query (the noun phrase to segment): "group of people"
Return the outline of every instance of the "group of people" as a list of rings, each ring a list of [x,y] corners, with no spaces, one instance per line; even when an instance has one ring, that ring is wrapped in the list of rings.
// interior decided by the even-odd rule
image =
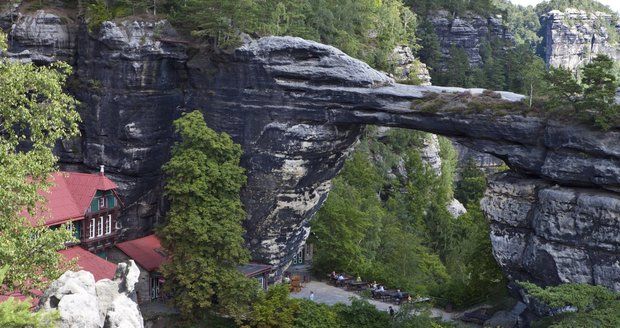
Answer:
[[[375,280],[370,284],[366,285],[365,283],[364,287],[369,288],[371,292],[372,298],[381,298],[390,297],[400,305],[403,301],[411,301],[411,295],[407,293],[403,293],[400,289],[397,289],[396,292],[386,290],[385,286],[378,284]],[[337,286],[344,287],[347,281],[352,281],[352,278],[347,278],[343,272],[339,274],[334,271],[329,275],[331,281]],[[362,282],[361,277],[358,275],[354,282],[360,283]]]
[[[371,294],[373,298],[376,298],[383,297],[387,292],[384,286],[383,285],[379,285],[376,281],[372,281],[374,282],[370,285]],[[407,293],[407,294],[403,293],[400,289],[397,289],[395,293],[393,295],[394,300],[399,304],[400,304],[405,300],[409,302],[412,300],[411,295]]]
[[[330,279],[338,286],[344,286],[347,279],[344,273],[337,274],[335,271],[331,271],[333,272],[330,275]],[[356,280],[361,282],[361,277],[358,276]]]

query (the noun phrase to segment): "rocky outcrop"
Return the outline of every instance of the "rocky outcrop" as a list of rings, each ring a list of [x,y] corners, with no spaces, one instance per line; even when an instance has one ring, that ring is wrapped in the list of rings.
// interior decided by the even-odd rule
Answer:
[[[229,133],[244,149],[242,164],[247,170],[248,182],[241,195],[248,215],[245,222],[247,243],[255,260],[272,263],[280,271],[285,268],[308,234],[308,221],[325,200],[333,177],[338,173],[366,124],[415,129],[447,136],[469,147],[499,157],[515,171],[528,176],[519,179],[530,185],[560,185],[563,191],[581,194],[582,189],[612,197],[620,190],[620,133],[615,128],[605,133],[582,126],[555,122],[521,112],[520,95],[505,92],[491,93],[482,90],[403,85],[332,47],[297,38],[271,37],[245,41],[244,45],[233,51],[187,51],[185,42],[178,39],[165,22],[105,23],[94,36],[81,27],[78,36],[74,91],[82,103],[82,137],[74,143],[63,144],[58,149],[63,165],[83,170],[96,170],[101,163],[119,185],[127,206],[122,216],[127,235],[144,233],[157,221],[163,208],[160,165],[166,161],[173,137],[170,123],[182,112],[200,108],[211,128]],[[598,233],[588,238],[583,232],[573,240],[575,247],[566,240],[568,232],[556,219],[562,216],[583,226],[588,215],[563,211],[561,206],[549,206],[544,217],[549,223],[529,228],[524,223],[527,205],[542,199],[505,202],[497,206],[515,206],[521,211],[486,211],[489,218],[495,222],[507,221],[493,228],[495,253],[505,270],[516,277],[518,273],[551,283],[563,281],[586,281],[618,288],[617,253],[612,236],[619,233],[617,225],[592,223]],[[596,197],[576,198],[583,202],[583,213],[593,209],[592,215],[609,215],[609,222],[618,219],[613,202]],[[509,101],[515,110],[503,113],[495,107]],[[549,201],[564,195],[549,189]]]
[[[131,259],[129,263],[119,263],[114,280],[104,279],[96,282],[92,274],[86,271],[73,272],[68,270],[57,280],[53,282],[40,299],[38,311],[57,310],[60,316],[59,328],[144,328],[143,320],[135,300],[134,286],[138,279],[139,270],[136,264]]]
[[[431,85],[431,77],[428,69],[426,65],[418,60],[413,54],[413,50],[409,46],[401,45],[395,48],[388,59],[389,63],[393,67],[391,76],[397,81],[401,83],[424,85]]]
[[[544,285],[572,282],[602,285],[615,290],[620,290],[620,197],[617,193],[588,188],[570,188],[512,173],[503,173],[498,175],[490,182],[482,203],[482,209],[491,222],[491,237],[494,255],[500,265],[512,279],[536,281]]]
[[[620,48],[618,36],[620,29],[616,20],[610,14],[599,12],[588,12],[570,8],[563,11],[554,10],[542,16],[541,21],[543,26],[546,62],[551,66],[557,67],[562,66],[574,70],[587,63],[598,54],[606,54],[616,60],[620,59]]]
[[[464,50],[469,60],[469,64],[473,67],[479,67],[483,65],[483,59],[480,53],[481,46],[494,40],[502,40],[510,44],[514,43],[514,37],[507,27],[503,25],[501,17],[484,17],[471,13],[467,13],[460,17],[455,17],[448,11],[441,10],[429,14],[428,19],[433,26],[436,35],[440,45],[440,50],[444,59],[441,61],[445,64],[446,58],[450,58],[450,52],[453,47],[459,48]]]

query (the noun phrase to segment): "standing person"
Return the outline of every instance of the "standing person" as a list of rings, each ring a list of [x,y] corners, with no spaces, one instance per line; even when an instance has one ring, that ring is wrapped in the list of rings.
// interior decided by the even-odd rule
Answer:
[[[314,298],[315,296],[313,291],[311,291],[309,296],[309,300],[312,301],[314,301]]]
[[[395,312],[393,308],[391,307],[393,306],[389,306],[389,311],[390,317],[394,317]]]

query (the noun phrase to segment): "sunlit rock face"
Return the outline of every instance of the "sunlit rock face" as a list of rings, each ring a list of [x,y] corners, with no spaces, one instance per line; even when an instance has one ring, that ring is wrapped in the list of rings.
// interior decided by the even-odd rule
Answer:
[[[147,233],[166,211],[161,189],[163,179],[160,168],[167,161],[174,138],[171,122],[186,111],[201,109],[210,127],[230,134],[243,148],[242,166],[247,170],[248,182],[241,195],[246,211],[246,241],[255,260],[271,263],[281,272],[288,264],[308,234],[308,221],[326,199],[332,180],[338,173],[366,124],[414,129],[446,136],[474,149],[500,158],[514,171],[520,173],[514,180],[524,198],[510,196],[503,202],[497,202],[492,186],[485,199],[487,217],[493,221],[492,236],[496,257],[506,272],[517,278],[517,273],[549,283],[564,281],[585,281],[618,288],[618,252],[613,236],[620,236],[620,228],[611,222],[617,218],[614,198],[620,186],[620,136],[616,128],[606,133],[579,126],[567,125],[520,113],[500,114],[493,110],[466,110],[463,99],[473,98],[485,100],[519,102],[523,96],[505,92],[491,94],[479,89],[446,88],[397,84],[388,76],[330,46],[291,37],[268,37],[255,40],[248,39],[236,50],[211,52],[200,49],[187,50],[192,45],[183,40],[164,22],[127,21],[103,24],[99,30],[88,33],[84,27],[78,27],[72,91],[81,102],[81,139],[59,145],[57,150],[64,168],[93,171],[102,163],[111,178],[119,184],[126,206],[122,217],[125,239]],[[425,97],[432,93],[443,93],[442,103],[432,110],[424,110],[420,107],[433,99]],[[557,219],[563,217],[574,223],[576,236],[569,236],[573,226]],[[23,60],[34,60],[35,47]],[[580,211],[565,210],[572,201]],[[538,185],[550,190],[541,196]],[[536,220],[533,216],[534,208],[541,208]],[[593,226],[579,230],[589,222]],[[565,195],[575,193],[575,200]]]
[[[482,203],[482,209],[491,222],[491,238],[495,257],[505,271],[511,278],[519,280],[532,280],[547,285],[569,282],[575,282],[602,285],[615,290],[620,290],[620,212],[620,194],[588,188],[568,188],[511,173],[503,173],[495,176],[490,183]]]
[[[556,67],[560,66],[574,70],[583,65],[588,63],[598,54],[605,54],[616,60],[620,58],[620,49],[616,40],[612,40],[612,35],[616,35],[620,30],[617,26],[618,22],[610,15],[602,12],[588,12],[570,8],[563,11],[554,10],[542,16],[541,20],[543,27],[546,61],[551,66]]]

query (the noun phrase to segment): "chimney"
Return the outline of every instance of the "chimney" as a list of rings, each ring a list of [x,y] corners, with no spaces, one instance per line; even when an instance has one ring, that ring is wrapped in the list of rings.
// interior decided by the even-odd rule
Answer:
[[[104,170],[104,165],[100,165],[100,175],[103,176],[104,176],[105,171]]]

